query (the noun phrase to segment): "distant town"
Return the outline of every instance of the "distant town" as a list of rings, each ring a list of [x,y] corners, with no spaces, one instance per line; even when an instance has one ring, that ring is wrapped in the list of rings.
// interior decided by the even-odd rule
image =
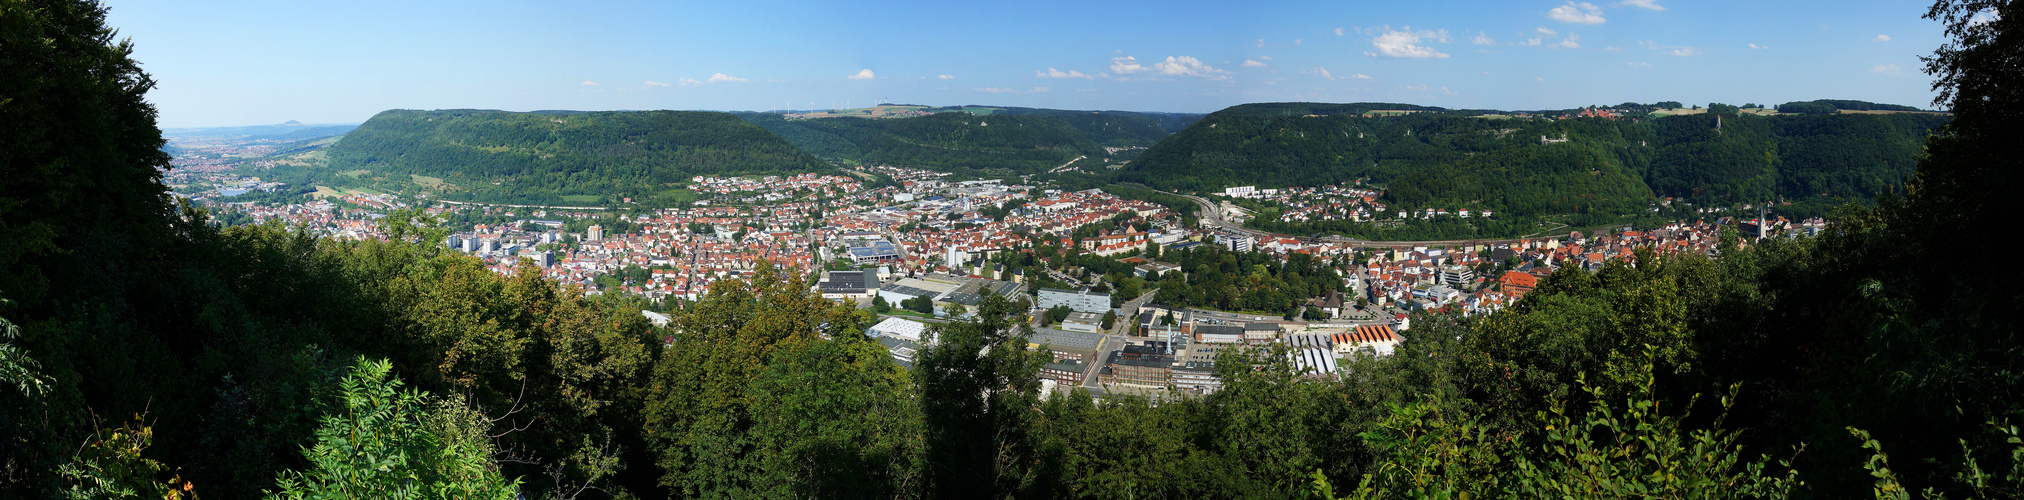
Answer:
[[[376,221],[394,210],[412,209],[451,222],[441,245],[483,260],[495,272],[512,275],[529,262],[548,278],[591,294],[631,294],[676,309],[703,296],[718,281],[748,279],[764,264],[808,277],[812,292],[883,316],[871,331],[904,366],[927,341],[927,324],[971,315],[989,293],[1014,298],[1030,310],[1033,348],[1046,347],[1054,356],[1042,373],[1052,387],[1086,387],[1094,393],[1214,392],[1221,386],[1213,370],[1218,351],[1283,345],[1302,368],[1318,375],[1337,372],[1348,357],[1389,355],[1420,312],[1441,311],[1480,316],[1508,306],[1562,267],[1596,270],[1646,251],[1656,254],[1717,254],[1725,232],[1744,247],[1761,238],[1792,238],[1817,234],[1826,221],[1719,217],[1648,228],[1501,240],[1438,242],[1381,242],[1279,235],[1242,227],[1251,214],[1230,200],[1249,200],[1284,208],[1281,220],[1349,220],[1382,223],[1412,218],[1491,218],[1490,210],[1463,208],[1396,211],[1382,203],[1383,190],[1356,184],[1269,189],[1241,185],[1210,194],[1225,201],[1193,196],[1198,215],[1093,189],[1067,190],[1016,180],[950,180],[948,173],[889,166],[850,167],[843,175],[693,177],[689,186],[700,198],[681,207],[623,211],[599,207],[544,207],[447,201],[418,196],[320,189],[311,200],[241,202],[235,197],[283,187],[209,160],[179,159],[170,181],[232,223],[277,223],[341,239],[384,239]],[[1296,258],[1318,264],[1333,291],[1297,299],[1292,310],[1231,310],[1163,303],[1157,286],[1196,279],[1181,257],[1209,247],[1218,252],[1257,254],[1282,265]],[[887,177],[899,185],[867,189],[865,179]],[[1100,259],[1113,272],[1091,271],[1090,258]],[[649,318],[665,324],[666,315],[648,311]]]

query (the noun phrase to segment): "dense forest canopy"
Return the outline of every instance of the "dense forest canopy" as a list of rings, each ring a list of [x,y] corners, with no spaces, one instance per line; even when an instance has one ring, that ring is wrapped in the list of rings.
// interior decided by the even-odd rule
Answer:
[[[739,117],[766,128],[803,150],[822,158],[860,163],[931,169],[980,176],[1008,176],[1038,173],[1061,166],[1079,157],[1104,157],[1104,147],[1149,147],[1169,134],[1162,121],[1145,114],[1108,112],[1071,112],[1014,108],[985,115],[949,111],[921,117],[872,119],[847,117],[832,118],[792,119],[773,114],[747,113]]]
[[[1719,205],[1778,199],[1797,200],[1821,195],[1861,199],[1886,192],[1911,172],[1925,137],[1950,119],[1946,115],[1924,114],[1759,116],[1736,111],[1658,117],[1549,119],[1514,117],[1382,103],[1334,104],[1276,103],[1238,106],[1212,114],[1145,152],[1116,178],[1169,190],[1210,191],[1243,184],[1264,187],[1311,186],[1363,180],[1388,188],[1389,202],[1412,208],[1487,208],[1518,216],[1586,212],[1627,213],[1645,208],[1652,197],[1672,197]]]
[[[603,201],[616,197],[647,198],[688,183],[692,176],[823,171],[827,165],[763,129],[724,113],[683,111],[519,113],[481,110],[393,111],[379,113],[328,149],[328,172],[363,170],[375,175],[419,175],[439,178],[457,188],[442,194],[445,199],[552,204],[563,204],[562,196],[591,196]]]

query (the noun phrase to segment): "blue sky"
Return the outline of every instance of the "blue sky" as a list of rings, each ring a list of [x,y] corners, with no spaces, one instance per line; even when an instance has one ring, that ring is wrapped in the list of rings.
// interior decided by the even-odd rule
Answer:
[[[1250,101],[1400,102],[1457,108],[1552,109],[1626,102],[1775,103],[1822,98],[1856,99],[1928,107],[1933,94],[1918,58],[1944,41],[1939,24],[1919,18],[1929,4],[1916,1],[1734,1],[1643,0],[1578,2],[1540,0],[1302,3],[1075,1],[831,3],[763,0],[567,2],[504,0],[477,2],[379,1],[320,2],[109,0],[109,22],[137,44],[135,56],[160,83],[151,95],[166,127],[359,122],[382,110],[400,108],[757,110],[864,105],[880,101],[934,105],[982,104],[1078,109],[1207,112]]]

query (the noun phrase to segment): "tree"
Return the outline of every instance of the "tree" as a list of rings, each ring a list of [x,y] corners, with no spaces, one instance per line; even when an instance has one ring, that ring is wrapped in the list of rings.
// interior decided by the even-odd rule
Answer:
[[[1066,319],[1073,311],[1067,305],[1060,305],[1047,309],[1045,312],[1046,323],[1051,325],[1060,323]]]
[[[925,485],[929,497],[1000,497],[1016,495],[1022,486],[1041,479],[1032,465],[1037,458],[1028,422],[1038,399],[1038,370],[1045,359],[1025,347],[1031,329],[1011,323],[1012,303],[1001,295],[987,294],[980,303],[977,313],[971,320],[935,325],[935,343],[918,353],[915,374],[923,418],[924,463],[928,466]]]
[[[754,414],[751,442],[757,448],[763,476],[754,480],[756,492],[769,497],[837,498],[889,498],[911,494],[900,489],[919,481],[919,407],[908,399],[914,388],[905,371],[892,363],[885,348],[860,334],[838,336],[829,341],[793,345],[776,354],[770,367],[756,377],[748,390]]]
[[[518,494],[518,481],[504,479],[489,458],[493,449],[485,438],[483,418],[456,404],[431,406],[427,393],[403,389],[404,383],[391,375],[391,363],[360,358],[341,385],[342,413],[325,416],[314,447],[304,451],[312,464],[308,471],[282,473],[270,498],[291,499],[318,498],[477,498],[512,499]]]
[[[753,429],[767,425],[761,408],[754,407],[752,384],[774,365],[779,353],[810,342],[861,335],[874,318],[828,302],[813,294],[799,276],[784,276],[770,265],[762,265],[751,282],[727,280],[713,283],[707,296],[674,319],[682,334],[655,365],[650,393],[646,396],[643,425],[657,464],[664,471],[659,483],[684,496],[711,498],[746,498],[777,491],[784,485],[764,483],[770,450],[755,449]]]
[[[875,296],[872,302],[872,309],[879,314],[884,314],[888,313],[892,310],[892,306],[881,296]]]
[[[1101,323],[1101,327],[1107,332],[1113,328],[1117,320],[1117,315],[1114,309],[1109,311],[1106,311]]]
[[[909,310],[923,314],[930,315],[934,314],[934,304],[932,299],[923,296],[906,299],[902,301],[902,306]]]
[[[0,288],[27,307],[38,307],[45,293],[88,285],[68,278],[104,262],[130,259],[121,249],[137,250],[153,246],[168,231],[176,209],[160,179],[170,160],[155,120],[156,110],[144,97],[156,84],[131,57],[133,43],[115,39],[115,30],[105,25],[106,7],[90,1],[52,0],[0,4],[6,23],[0,34],[0,96],[0,151],[7,151],[0,165],[0,242]]]

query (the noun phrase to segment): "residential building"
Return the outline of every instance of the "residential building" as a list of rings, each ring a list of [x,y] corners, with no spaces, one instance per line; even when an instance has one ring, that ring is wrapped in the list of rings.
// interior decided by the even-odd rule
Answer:
[[[1073,311],[1099,314],[1110,311],[1110,294],[1086,291],[1075,291],[1041,287],[1038,291],[1038,306],[1043,309],[1050,309],[1057,306],[1067,306]]]

